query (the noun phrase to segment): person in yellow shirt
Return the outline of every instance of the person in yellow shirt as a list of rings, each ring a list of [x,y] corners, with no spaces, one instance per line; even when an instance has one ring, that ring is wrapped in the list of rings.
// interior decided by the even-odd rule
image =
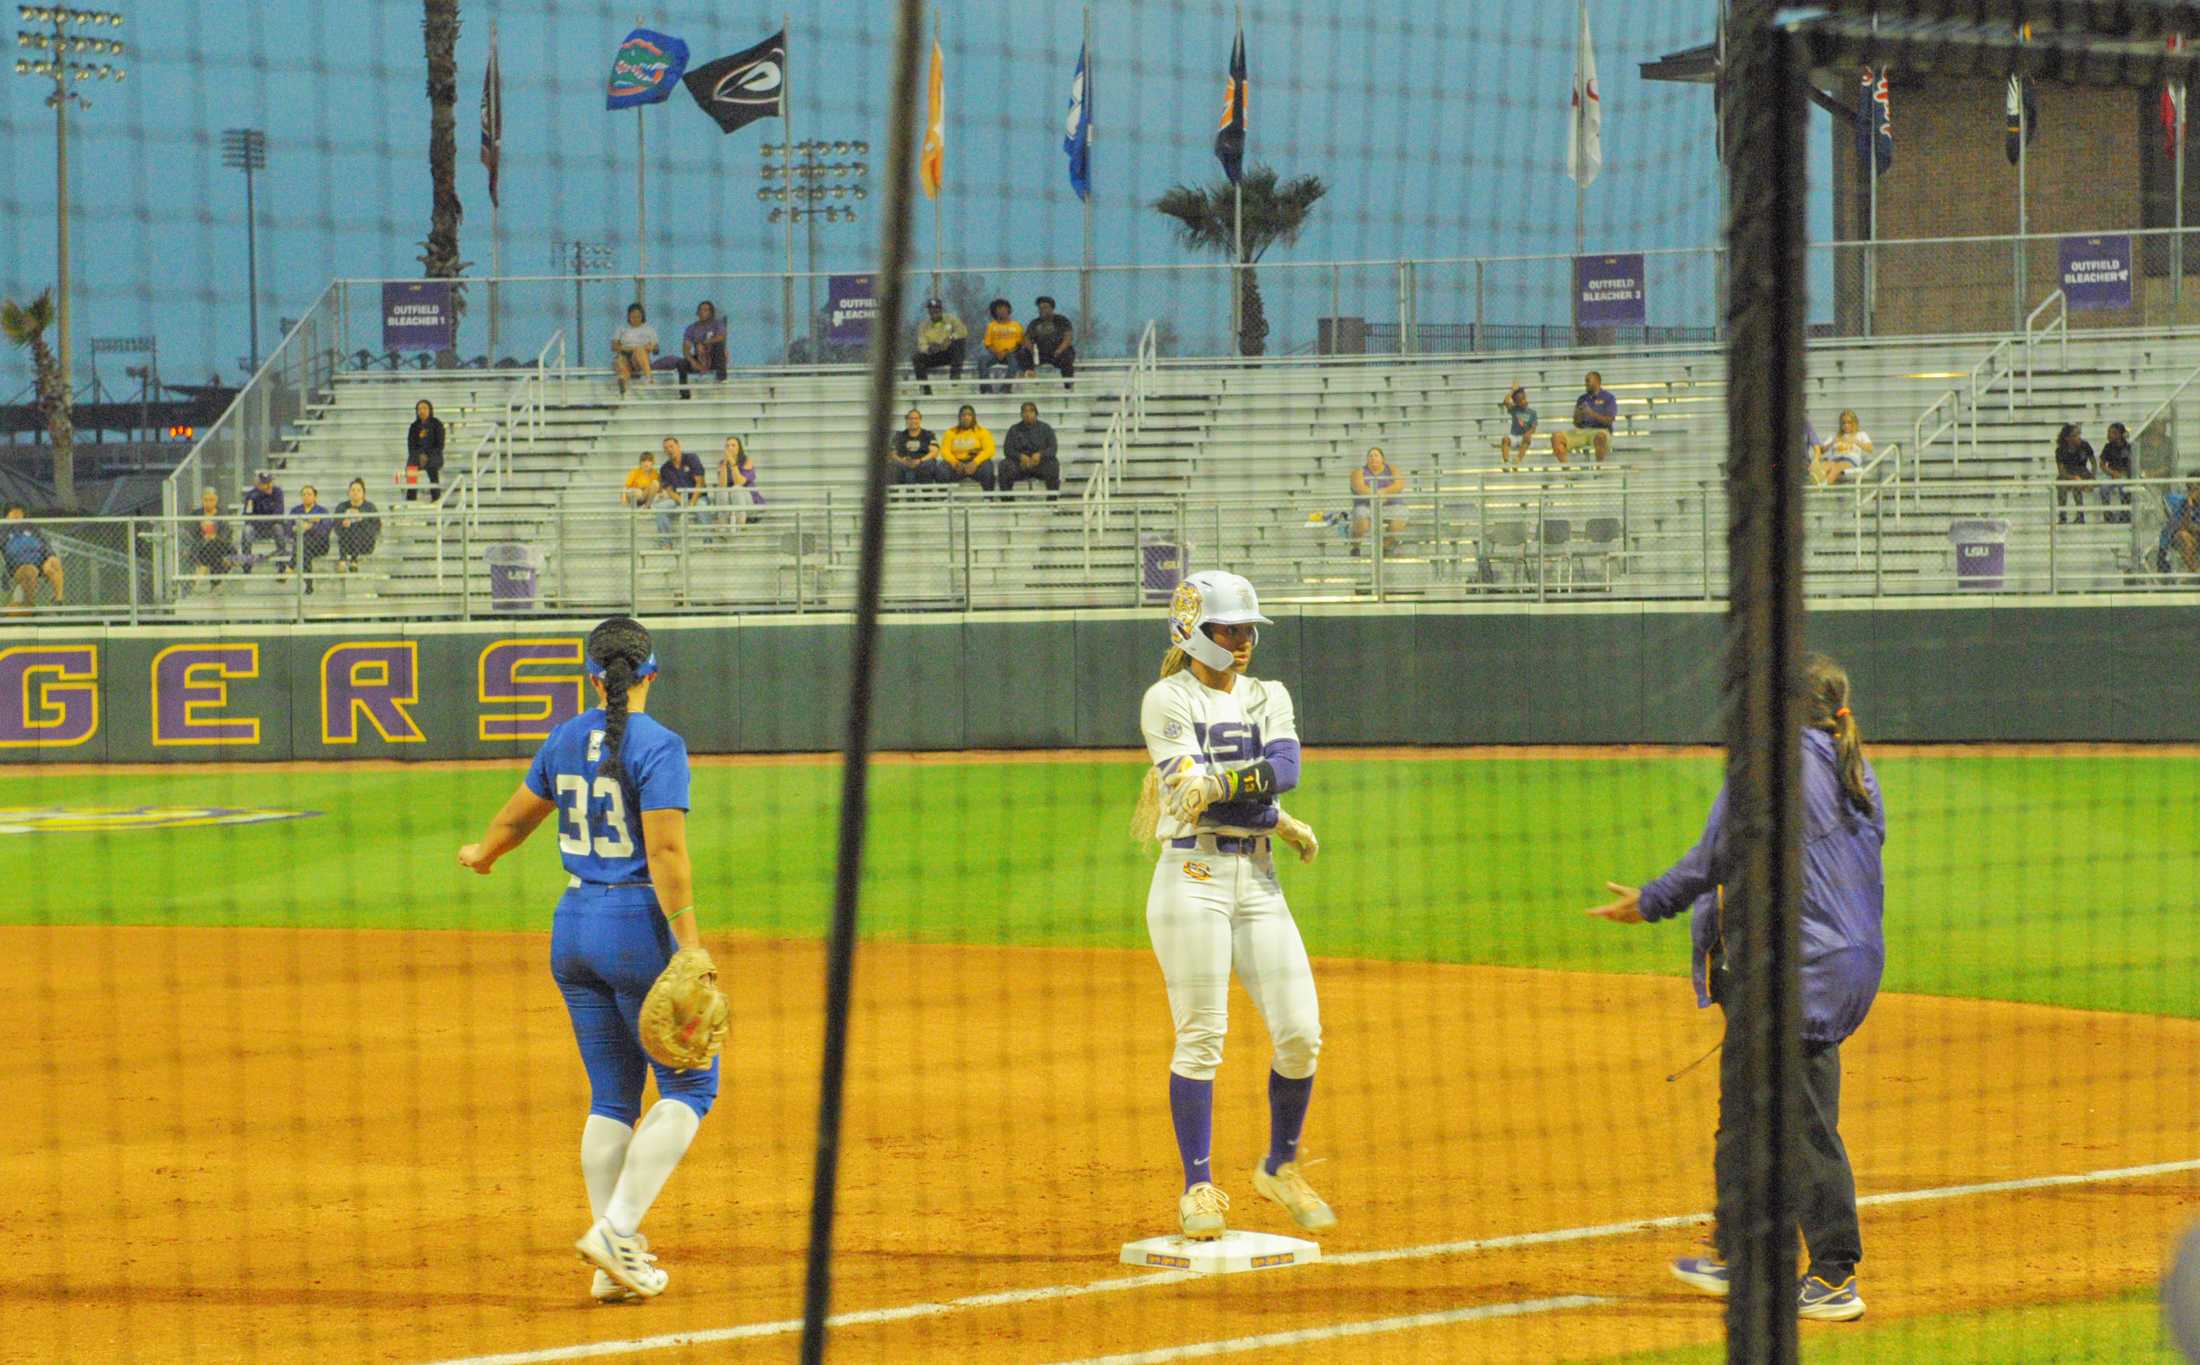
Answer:
[[[945,470],[943,482],[951,483],[966,479],[974,480],[986,492],[994,491],[996,484],[994,465],[996,446],[992,432],[978,423],[974,408],[966,404],[960,408],[956,425],[947,432],[941,442],[939,459]]]
[[[659,485],[658,470],[652,453],[644,449],[638,457],[638,462],[626,477],[621,497],[622,505],[638,509],[649,507],[657,496]]]
[[[980,365],[981,379],[1001,374],[1013,377],[1035,372],[1025,348],[1025,327],[1014,318],[1012,305],[1006,298],[996,298],[988,306],[989,319],[981,338],[984,353]],[[980,392],[1005,392],[1005,386],[980,384]]]

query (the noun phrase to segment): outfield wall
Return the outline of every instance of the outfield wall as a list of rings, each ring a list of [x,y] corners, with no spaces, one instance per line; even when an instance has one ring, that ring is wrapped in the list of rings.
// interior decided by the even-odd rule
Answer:
[[[515,621],[508,625],[385,627],[24,629],[0,636],[0,762],[100,762],[521,756],[582,701],[581,621]],[[1263,632],[1257,671],[1289,681],[1310,744],[1714,743],[1724,617],[1714,604],[1656,604],[1519,609],[1348,607],[1284,611]],[[2153,598],[2067,603],[2048,598],[1836,606],[1812,612],[1809,639],[1849,665],[1872,739],[1931,741],[2200,741],[2200,601]],[[1158,611],[899,616],[883,626],[876,743],[891,750],[1135,745],[1137,701],[1165,645]],[[656,707],[700,753],[835,750],[842,742],[852,623],[837,617],[757,617],[668,622],[655,632],[667,682]]]

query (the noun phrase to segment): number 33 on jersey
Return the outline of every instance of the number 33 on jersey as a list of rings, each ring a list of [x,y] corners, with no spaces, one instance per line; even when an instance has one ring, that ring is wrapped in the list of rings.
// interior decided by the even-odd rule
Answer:
[[[643,712],[631,715],[621,748],[628,785],[600,771],[603,754],[605,714],[593,708],[561,724],[538,750],[525,781],[530,791],[557,806],[558,840],[563,864],[570,875],[599,885],[648,880],[648,866],[638,825],[643,811],[688,808],[690,783],[688,756],[681,738]]]

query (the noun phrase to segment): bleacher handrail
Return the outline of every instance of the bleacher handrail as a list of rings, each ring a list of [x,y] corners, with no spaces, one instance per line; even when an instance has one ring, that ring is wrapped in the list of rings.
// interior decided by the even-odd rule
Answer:
[[[1098,460],[1087,478],[1080,507],[1088,533],[1105,530],[1109,499],[1119,492],[1130,443],[1142,433],[1147,410],[1147,397],[1156,377],[1158,365],[1158,336],[1155,324],[1150,320],[1141,332],[1133,361],[1124,380],[1124,390],[1104,430]]]
[[[321,326],[336,318],[346,281],[332,281],[310,307],[294,322],[276,346],[162,483],[162,512],[176,517],[195,496],[186,499],[181,492],[186,478],[207,478],[201,470],[213,460],[207,452],[222,440],[242,444],[246,435],[240,430],[253,408],[269,409],[269,390],[293,372],[302,377],[296,387],[309,391],[321,387],[337,370],[335,351],[315,344]],[[254,456],[264,458],[264,449]],[[325,360],[325,369],[316,368]]]
[[[2150,411],[2144,419],[2127,433],[2127,439],[2135,445],[2149,428],[2168,411],[2191,385],[2200,377],[2200,365],[2196,365],[2192,370],[2188,371],[2175,387]]]
[[[2067,298],[2064,290],[2058,288],[2027,315],[2023,329],[2027,395],[2032,394],[2035,365],[2035,347],[2051,334],[2059,337],[2060,347],[2057,366],[2067,370],[2069,336]],[[2044,323],[2039,320],[2051,310],[2054,316]]]

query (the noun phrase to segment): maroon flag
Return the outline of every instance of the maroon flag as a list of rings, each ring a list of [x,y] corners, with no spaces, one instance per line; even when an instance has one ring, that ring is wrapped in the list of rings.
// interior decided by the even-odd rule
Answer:
[[[501,80],[497,54],[496,29],[492,24],[491,43],[481,98],[481,147],[480,158],[487,171],[489,196],[493,205],[498,203],[498,185],[502,129]]]

